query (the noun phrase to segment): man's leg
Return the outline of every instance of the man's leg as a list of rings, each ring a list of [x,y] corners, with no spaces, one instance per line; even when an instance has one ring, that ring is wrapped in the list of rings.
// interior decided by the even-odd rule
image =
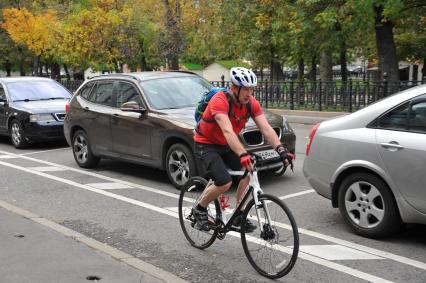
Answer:
[[[244,196],[248,187],[248,186],[250,178],[247,174],[247,176],[240,180],[239,184],[238,185],[236,199],[237,197],[236,204],[236,209],[244,197]],[[237,171],[242,170],[239,158],[235,153],[231,152],[229,152],[226,157],[226,161],[229,166],[232,170]],[[248,233],[253,231],[256,230],[257,226],[248,219],[246,219],[245,226],[245,231]],[[235,219],[233,223],[233,226],[237,227],[241,227],[242,219],[242,212],[244,209],[244,207],[242,207],[240,212],[239,210],[239,214]]]
[[[248,188],[249,181],[249,177],[247,174],[247,176],[240,180],[237,190],[236,208],[238,206],[242,200]],[[244,210],[244,207],[242,207],[241,210]]]
[[[196,152],[199,156],[212,180],[214,180],[214,184],[205,189],[197,206],[193,209],[193,213],[196,220],[196,224],[198,229],[206,231],[210,230],[210,226],[208,222],[208,215],[207,208],[209,204],[221,194],[227,191],[230,187],[232,183],[232,179],[228,172],[222,156],[225,152],[226,148],[224,147],[209,145],[196,144]]]
[[[220,186],[217,186],[213,184],[207,188],[205,190],[202,195],[201,199],[199,202],[200,205],[205,208],[214,200],[227,191],[228,191],[231,186],[232,182],[229,182],[224,185]]]

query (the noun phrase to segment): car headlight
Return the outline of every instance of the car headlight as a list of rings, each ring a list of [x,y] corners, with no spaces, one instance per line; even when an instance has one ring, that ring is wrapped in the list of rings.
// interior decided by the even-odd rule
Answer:
[[[55,121],[54,117],[50,114],[34,114],[30,115],[30,122],[34,122],[47,121]]]

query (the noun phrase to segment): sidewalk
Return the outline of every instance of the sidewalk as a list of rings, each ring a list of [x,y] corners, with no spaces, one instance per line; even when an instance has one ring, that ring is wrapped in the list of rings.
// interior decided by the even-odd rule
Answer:
[[[120,251],[51,221],[4,202],[0,200],[0,274],[1,282],[25,283],[30,282],[54,283],[59,282],[64,283],[87,282],[119,283],[123,282],[132,283],[150,282],[154,283],[171,282],[187,282],[172,274]]]
[[[281,115],[285,117],[289,123],[296,123],[313,125],[314,124],[337,117],[347,115],[351,113],[345,112],[337,112],[315,111],[292,110],[276,109],[267,109],[276,114]]]

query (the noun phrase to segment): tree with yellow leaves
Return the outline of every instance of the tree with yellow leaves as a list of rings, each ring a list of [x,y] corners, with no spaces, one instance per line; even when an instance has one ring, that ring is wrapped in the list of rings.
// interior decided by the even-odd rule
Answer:
[[[53,58],[56,53],[52,52],[57,44],[56,36],[60,22],[57,19],[55,11],[51,10],[47,10],[45,13],[38,15],[34,15],[25,8],[18,9],[16,8],[7,8],[3,10],[3,17],[4,21],[0,26],[5,29],[11,38],[15,43],[24,45],[35,54],[37,59],[34,65],[34,74],[40,75],[38,65],[40,58]]]

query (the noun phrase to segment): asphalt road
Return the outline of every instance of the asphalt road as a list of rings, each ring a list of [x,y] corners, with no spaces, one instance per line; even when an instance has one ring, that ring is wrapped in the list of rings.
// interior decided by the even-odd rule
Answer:
[[[217,240],[211,247],[202,251],[191,247],[182,234],[176,212],[178,193],[168,182],[164,172],[137,165],[107,160],[103,160],[95,170],[83,170],[75,164],[70,148],[63,143],[37,145],[29,149],[17,150],[10,145],[7,138],[0,138],[0,200],[22,208],[111,246],[191,282],[266,282],[270,281],[255,272],[246,259],[239,239],[229,235],[222,241]],[[344,224],[338,210],[332,208],[330,202],[313,192],[303,176],[302,169],[306,140],[312,126],[293,124],[297,137],[295,174],[288,173],[280,177],[262,175],[261,182],[263,190],[283,198],[293,213],[298,224],[301,240],[301,251],[295,267],[292,272],[277,282],[426,282],[426,227],[421,225],[410,225],[400,234],[380,241],[363,238],[356,235]]]

